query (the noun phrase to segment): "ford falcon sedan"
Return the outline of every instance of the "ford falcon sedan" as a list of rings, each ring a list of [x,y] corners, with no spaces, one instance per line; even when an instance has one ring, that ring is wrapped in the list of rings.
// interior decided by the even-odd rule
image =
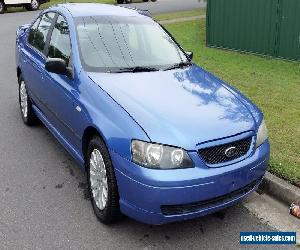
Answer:
[[[219,210],[239,202],[258,187],[267,169],[270,150],[266,127],[262,112],[240,92],[193,62],[193,53],[184,51],[167,30],[155,21],[145,12],[118,6],[98,4],[60,4],[43,11],[29,24],[23,25],[17,30],[16,47],[16,67],[19,90],[19,101],[22,118],[26,125],[33,125],[39,120],[44,124],[87,173],[92,206],[96,215],[100,221],[107,224],[118,220],[122,214],[148,224],[160,224],[199,217]]]

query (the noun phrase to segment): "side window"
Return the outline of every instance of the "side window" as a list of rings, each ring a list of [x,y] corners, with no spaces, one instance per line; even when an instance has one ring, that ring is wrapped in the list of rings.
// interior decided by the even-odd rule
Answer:
[[[55,13],[51,12],[47,12],[49,13],[45,13],[40,19],[40,21],[37,28],[33,29],[36,23],[35,22],[31,29],[29,35],[29,40],[28,40],[31,45],[40,51],[43,52],[46,43],[47,35],[51,26],[53,20],[55,16]]]
[[[71,55],[71,46],[70,41],[69,30],[68,25],[66,21],[63,17],[59,15],[58,17],[52,33],[49,45],[49,50],[48,57],[53,58],[60,58],[66,61],[67,64],[69,64]]]

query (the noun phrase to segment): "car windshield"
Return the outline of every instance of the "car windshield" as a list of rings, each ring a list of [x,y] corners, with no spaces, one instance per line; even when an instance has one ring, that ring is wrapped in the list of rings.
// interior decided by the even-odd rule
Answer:
[[[76,19],[77,33],[79,42],[81,61],[86,71],[93,72],[128,72],[125,70],[146,71],[150,71],[161,70],[171,68],[177,65],[182,65],[189,62],[184,53],[161,26],[150,18],[146,17],[131,17],[109,16],[89,16],[87,17],[79,17]]]

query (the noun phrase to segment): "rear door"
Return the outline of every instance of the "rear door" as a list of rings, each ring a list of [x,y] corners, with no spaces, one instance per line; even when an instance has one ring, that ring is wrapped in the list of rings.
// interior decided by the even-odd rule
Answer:
[[[23,47],[21,52],[23,57],[22,70],[23,76],[26,82],[30,97],[32,98],[34,103],[41,109],[43,113],[47,114],[46,104],[43,95],[44,90],[45,86],[45,80],[43,76],[44,67],[46,60],[45,51],[47,38],[56,14],[53,12],[49,12],[44,14],[34,22],[29,31],[28,36],[27,45]]]

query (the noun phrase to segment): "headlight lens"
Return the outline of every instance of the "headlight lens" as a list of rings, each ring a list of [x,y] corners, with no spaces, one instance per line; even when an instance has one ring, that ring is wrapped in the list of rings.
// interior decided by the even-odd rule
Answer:
[[[133,140],[131,145],[132,157],[133,162],[148,168],[161,169],[189,168],[195,166],[186,151],[180,148],[166,146],[159,144],[149,143],[137,140]]]
[[[267,141],[268,135],[267,128],[265,123],[264,119],[263,119],[258,129],[257,135],[256,146],[257,147],[258,147],[265,142],[266,139]]]

